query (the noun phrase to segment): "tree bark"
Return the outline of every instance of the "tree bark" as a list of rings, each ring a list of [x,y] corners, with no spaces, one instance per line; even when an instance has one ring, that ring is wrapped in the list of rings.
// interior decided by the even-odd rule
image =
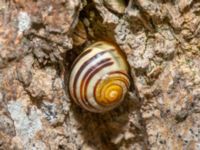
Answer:
[[[47,0],[40,1],[34,0],[0,0],[0,150],[30,150],[34,149],[43,150],[103,150],[144,150],[148,149],[157,150],[172,150],[176,149],[195,150],[200,149],[200,40],[200,2],[196,0],[101,0],[57,0],[53,1]],[[124,51],[131,68],[132,86],[124,102],[114,110],[101,114],[91,113],[77,106],[70,98],[67,91],[68,85],[68,77],[72,63],[85,47],[98,40],[106,40],[114,42]]]

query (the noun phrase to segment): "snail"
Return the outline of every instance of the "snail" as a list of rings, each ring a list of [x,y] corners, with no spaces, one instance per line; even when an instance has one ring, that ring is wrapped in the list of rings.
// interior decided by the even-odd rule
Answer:
[[[116,12],[120,14],[123,14],[125,11],[126,7],[125,0],[104,0],[103,2],[106,7],[110,10]]]
[[[130,85],[129,66],[124,54],[117,45],[104,41],[99,41],[86,48],[76,59],[72,65],[71,70],[69,77],[69,93],[71,98],[79,105],[83,108],[91,112],[95,112],[99,113],[108,111],[114,108],[120,104],[123,100],[126,94],[129,89]]]

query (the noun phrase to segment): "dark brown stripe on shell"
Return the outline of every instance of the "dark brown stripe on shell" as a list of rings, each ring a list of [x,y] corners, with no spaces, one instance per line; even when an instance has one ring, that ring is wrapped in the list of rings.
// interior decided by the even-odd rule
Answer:
[[[81,58],[86,55],[93,50],[91,49],[86,50],[88,51],[84,51],[76,58],[71,67],[72,70],[74,67]]]
[[[73,87],[73,91],[72,95],[74,96],[75,100],[75,101],[79,101],[77,99],[76,90],[77,86],[77,82],[81,73],[85,68],[85,67],[91,63],[94,59],[96,59],[97,56],[98,58],[100,54],[101,56],[105,54],[106,52],[113,51],[113,49],[108,49],[110,50],[106,50],[98,53],[92,57],[88,60],[83,63],[80,67],[78,71],[75,76],[73,85],[72,89]],[[87,52],[86,54],[81,56],[82,57],[79,57],[75,64],[78,63],[79,58],[80,59],[87,54],[88,54]],[[89,52],[92,50],[88,50],[85,52],[89,51]],[[78,88],[80,88],[79,86]]]
[[[71,67],[70,73],[71,71],[72,73],[72,71],[74,67],[80,59],[86,55],[90,52],[91,52],[91,49],[90,49],[86,51],[83,51],[76,59],[73,63]],[[74,87],[73,89],[74,85],[73,84],[72,90],[73,88],[72,92],[69,92],[71,97],[73,98],[76,103],[78,103],[77,100],[76,96],[74,94]],[[70,77],[71,79],[71,75],[72,75],[71,73],[69,79]]]
[[[104,64],[99,67],[90,74],[87,79],[85,83],[85,87],[84,85],[85,88],[82,90],[84,90],[83,94],[84,93],[83,97],[83,101],[87,101],[88,97],[87,99],[87,93],[88,85],[90,81],[93,76],[104,68],[109,66],[113,64],[113,62],[108,62]]]
[[[128,81],[127,83],[126,81],[127,85],[126,83],[127,87],[130,85],[129,79],[130,81],[130,78],[128,74],[124,72],[120,71],[114,71],[107,74],[110,74],[108,75],[115,74],[121,74],[127,77]]]
[[[94,108],[91,104],[87,102],[86,91],[88,84],[92,76],[102,69],[102,68],[111,63],[113,62],[109,61],[112,59],[108,58],[103,60],[102,60],[98,63],[91,67],[85,74],[85,76],[84,76],[80,86],[80,90],[81,88],[80,93],[82,102],[85,104],[85,101],[88,105],[88,107],[92,107]]]

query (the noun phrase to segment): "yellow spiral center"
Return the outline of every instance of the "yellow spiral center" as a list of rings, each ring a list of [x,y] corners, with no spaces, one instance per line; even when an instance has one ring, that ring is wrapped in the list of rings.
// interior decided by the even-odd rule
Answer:
[[[122,88],[120,86],[116,85],[112,85],[110,86],[106,89],[105,93],[104,97],[105,95],[105,100],[106,98],[108,102],[111,103],[112,103],[119,100],[121,98],[122,94]]]
[[[103,80],[99,83],[98,84],[95,90],[95,96],[96,100],[99,104],[106,105],[111,105],[120,101],[121,101],[121,100],[123,96],[124,92],[123,90],[124,90],[121,84],[122,84],[123,80],[121,77],[110,77],[107,79]]]

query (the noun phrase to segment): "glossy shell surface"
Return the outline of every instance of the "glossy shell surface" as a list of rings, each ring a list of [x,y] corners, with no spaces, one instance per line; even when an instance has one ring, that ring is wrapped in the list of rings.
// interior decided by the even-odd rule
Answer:
[[[79,105],[89,111],[94,112],[105,112],[110,110],[114,108],[122,102],[130,86],[129,67],[125,57],[121,50],[115,45],[108,42],[101,41],[93,44],[84,50],[77,58],[73,64],[70,74],[69,81],[69,92],[72,99]]]

